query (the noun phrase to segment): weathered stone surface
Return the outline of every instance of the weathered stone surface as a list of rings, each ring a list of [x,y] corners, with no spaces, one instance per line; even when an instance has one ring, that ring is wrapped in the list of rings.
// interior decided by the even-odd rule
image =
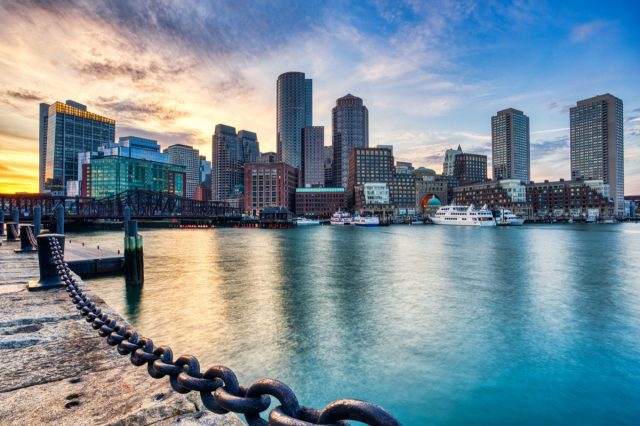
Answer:
[[[0,425],[29,425],[46,424],[69,425],[145,425],[149,424],[172,425],[241,425],[240,419],[232,414],[221,416],[201,411],[201,402],[198,393],[183,395],[172,391],[167,378],[156,380],[147,375],[146,366],[134,367],[127,357],[119,355],[78,313],[63,289],[27,293],[22,286],[5,284],[0,295],[0,356],[2,360],[2,373],[0,383]],[[120,321],[125,322],[99,299],[94,297],[94,301],[105,311]]]

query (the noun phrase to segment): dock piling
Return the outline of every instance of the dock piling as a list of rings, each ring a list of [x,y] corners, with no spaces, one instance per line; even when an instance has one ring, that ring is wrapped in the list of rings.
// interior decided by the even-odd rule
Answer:
[[[40,205],[41,204],[36,204],[33,211],[34,215],[34,227],[33,232],[35,236],[39,235],[41,230],[42,214],[42,209]]]
[[[131,220],[131,210],[130,208],[127,204],[124,208],[124,214],[123,223],[125,235],[125,237],[128,236],[129,229],[129,223]]]
[[[27,286],[28,291],[48,290],[46,289],[62,287],[63,284],[59,275],[51,247],[50,240],[55,238],[60,246],[61,254],[64,255],[65,236],[60,234],[43,234],[37,236],[38,256],[40,280],[36,281],[30,281]]]
[[[59,202],[55,208],[56,226],[56,233],[61,235],[64,234],[64,206],[60,203]]]
[[[19,250],[15,250],[16,253],[26,253],[33,252],[37,250],[37,243],[34,237],[33,232],[33,225],[29,224],[22,224],[19,228],[21,248]]]
[[[144,282],[144,271],[143,248],[143,240],[142,236],[138,235],[138,221],[131,221],[126,222],[125,233],[125,256],[124,254],[125,260],[124,264],[125,268],[125,281],[127,285],[138,286],[142,286]]]
[[[19,211],[18,207],[13,207],[12,212],[12,221],[17,224],[19,223]]]
[[[0,236],[1,238],[4,234],[4,210],[0,209]]]

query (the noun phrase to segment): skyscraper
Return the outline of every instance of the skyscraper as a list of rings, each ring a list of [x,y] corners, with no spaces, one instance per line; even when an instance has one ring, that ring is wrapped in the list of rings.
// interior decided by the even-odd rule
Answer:
[[[302,168],[302,185],[308,187],[313,187],[324,186],[324,126],[308,126],[303,129],[303,145]]]
[[[79,177],[78,162],[78,154],[89,151],[97,151],[100,145],[113,143],[115,139],[115,120],[94,114],[87,111],[86,106],[68,100],[66,103],[56,102],[50,105],[46,115],[42,114],[45,107],[41,105],[40,122],[40,128],[44,131],[46,120],[46,136],[41,133],[40,142],[40,149],[44,151],[44,175],[41,179],[45,192],[50,192],[56,195],[65,195],[68,181],[77,181]],[[43,152],[41,151],[41,160],[43,157]]]
[[[196,189],[200,182],[200,160],[199,151],[191,146],[180,144],[174,144],[165,149],[164,152],[169,154],[169,163],[186,167],[185,168],[186,174],[186,187],[185,196],[188,198],[193,199],[196,191]]]
[[[287,72],[279,76],[277,82],[277,151],[279,160],[297,168],[302,166],[302,129],[306,126],[312,126],[312,79],[305,79],[305,74],[301,72]]]
[[[526,182],[530,182],[530,144],[529,117],[523,114],[523,112],[512,108],[509,108],[498,112],[491,120],[492,136],[492,149],[493,179],[519,179]]]
[[[348,93],[347,95],[336,100],[336,105],[332,110],[332,121],[333,133],[332,141],[334,152],[334,160],[333,164],[334,170],[334,185],[346,188],[348,184],[349,176],[349,158],[351,151],[355,148],[366,148],[369,146],[368,121],[368,110],[363,104],[363,100]]]
[[[614,212],[618,215],[623,214],[624,204],[624,146],[623,123],[623,101],[610,94],[605,94],[576,102],[577,106],[570,108],[570,140],[571,174],[572,179],[602,179],[604,183],[609,185],[609,193],[614,202]]]
[[[225,200],[238,197],[243,193],[244,171],[244,163],[256,163],[260,155],[259,150],[259,144],[256,133],[244,130],[240,130],[236,135],[235,127],[219,124],[215,128],[215,132],[212,139],[212,162],[211,191],[213,200]]]
[[[455,156],[454,165],[454,171],[453,175],[458,181],[458,185],[465,185],[478,182],[483,182],[487,180],[487,156],[478,154],[464,153],[461,152]]]
[[[455,168],[455,156],[462,153],[462,150],[460,144],[457,149],[446,149],[445,156],[443,164],[443,175],[448,176],[453,176]]]
[[[260,155],[259,144],[256,133],[244,130],[240,130],[238,133],[238,138],[240,143],[242,147],[242,163],[256,163]]]
[[[45,181],[46,153],[46,147],[48,124],[48,115],[49,105],[45,103],[40,103],[39,108],[39,191],[40,193],[44,192],[45,186]]]

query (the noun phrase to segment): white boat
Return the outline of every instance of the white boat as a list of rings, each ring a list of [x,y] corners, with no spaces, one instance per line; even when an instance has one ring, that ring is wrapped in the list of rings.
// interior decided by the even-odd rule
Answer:
[[[505,209],[498,209],[495,216],[495,221],[497,226],[520,226],[524,224],[524,218],[519,217],[514,214],[511,210]]]
[[[351,215],[347,212],[338,211],[333,214],[330,220],[330,224],[333,225],[351,225],[353,219]]]
[[[589,213],[586,219],[586,223],[596,223],[597,221],[597,216],[595,214]]]
[[[376,216],[361,216],[357,215],[359,216],[354,217],[351,223],[357,226],[365,226],[369,227],[374,226],[380,226],[380,222],[378,217]]]
[[[491,211],[485,208],[481,209],[476,209],[473,205],[467,206],[469,207],[452,205],[450,206],[444,206],[439,208],[433,218],[431,218],[434,224],[445,225],[468,226],[496,226],[496,223],[492,214]]]
[[[315,225],[320,225],[320,221],[317,219],[311,219],[304,217],[299,217],[295,219],[295,221],[298,226]]]

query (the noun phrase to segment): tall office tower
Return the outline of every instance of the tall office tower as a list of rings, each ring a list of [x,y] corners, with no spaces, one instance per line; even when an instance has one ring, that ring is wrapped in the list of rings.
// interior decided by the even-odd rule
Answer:
[[[212,168],[211,161],[206,160],[206,156],[202,155],[200,157],[200,185],[205,184],[210,191],[211,185],[211,172]]]
[[[214,134],[212,138],[212,162],[211,195],[213,200],[224,200],[236,196],[241,190],[244,178],[242,166],[243,151],[243,147],[239,140],[238,136],[234,127],[220,124],[216,125]]]
[[[333,146],[324,146],[323,150],[324,160],[324,174],[325,178],[324,187],[334,187],[333,180]]]
[[[242,148],[242,163],[256,163],[260,155],[259,144],[256,133],[244,130],[240,130],[238,133],[238,138],[241,144]]]
[[[41,131],[44,130],[46,120],[46,136],[41,133],[40,142],[40,149],[44,151],[44,169],[43,190],[56,195],[66,195],[67,182],[77,181],[79,177],[78,160],[78,154],[89,151],[96,151],[100,145],[113,143],[115,139],[115,120],[94,114],[87,111],[85,106],[69,100],[64,103],[56,102],[48,106],[47,114],[43,114],[44,106],[41,105],[40,124]]]
[[[530,142],[529,117],[522,113],[524,112],[511,108],[497,112],[499,113],[491,118],[492,132],[492,148],[493,180],[506,179],[518,179],[526,182],[530,182]]]
[[[443,175],[448,176],[453,176],[455,168],[455,157],[463,152],[462,151],[460,144],[457,149],[446,149],[445,156],[443,164]]]
[[[45,184],[44,186],[46,159],[46,148],[48,120],[48,115],[49,105],[45,103],[40,103],[39,108],[39,191],[40,193],[44,192]]]
[[[324,186],[324,126],[308,126],[303,129],[302,171],[301,182],[303,187],[317,187]]]
[[[277,151],[279,160],[300,169],[302,162],[302,129],[306,126],[312,126],[312,79],[305,79],[305,74],[301,72],[287,72],[279,76],[277,82]]]
[[[572,179],[602,179],[604,183],[609,185],[609,193],[614,202],[614,211],[617,216],[623,214],[624,204],[624,146],[623,123],[623,101],[610,94],[606,94],[579,101],[576,106],[570,109],[570,145],[571,173]]]
[[[164,152],[169,154],[169,163],[186,167],[185,168],[186,174],[186,189],[185,193],[187,198],[193,199],[197,188],[200,182],[200,160],[199,151],[191,146],[180,144],[174,144],[165,149]]]
[[[487,156],[485,155],[465,153],[460,153],[455,156],[453,176],[457,179],[459,185],[465,185],[479,182],[483,182],[487,180]]]
[[[353,148],[367,148],[369,145],[368,122],[368,110],[363,104],[363,100],[348,93],[347,95],[336,100],[336,105],[332,110],[332,124],[333,128],[332,143],[334,151],[334,160],[333,164],[334,170],[334,186],[347,188],[349,177],[349,157]]]

